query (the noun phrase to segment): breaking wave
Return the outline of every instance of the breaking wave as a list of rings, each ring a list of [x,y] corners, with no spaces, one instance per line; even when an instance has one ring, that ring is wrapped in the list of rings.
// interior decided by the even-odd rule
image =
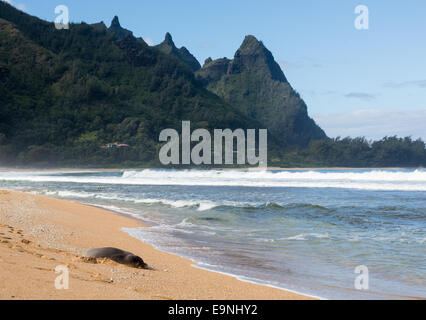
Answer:
[[[127,170],[119,172],[104,174],[89,171],[80,173],[54,172],[45,173],[35,172],[0,172],[0,181],[60,182],[98,184],[159,185],[206,186],[231,186],[254,187],[293,187],[316,188],[343,188],[369,190],[426,191],[426,171],[422,169],[412,170],[325,170],[297,171],[279,170],[275,171],[249,170],[171,170],[147,169],[145,170]]]

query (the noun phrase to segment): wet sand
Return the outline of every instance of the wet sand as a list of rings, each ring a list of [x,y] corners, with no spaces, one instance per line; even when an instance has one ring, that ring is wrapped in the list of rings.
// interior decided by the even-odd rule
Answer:
[[[0,191],[0,299],[159,299],[164,300],[185,299],[252,299],[256,300],[269,299],[312,299],[309,297],[270,287],[241,281],[234,277],[196,268],[191,260],[160,251],[122,231],[123,227],[129,228],[148,227],[138,220],[102,209],[68,201],[14,191]],[[85,250],[92,247],[108,247],[108,246],[121,248],[141,256],[151,269],[137,269],[118,264],[108,259],[89,260],[81,257]],[[66,266],[69,271],[69,289],[55,289],[55,279],[63,273],[55,273],[56,266]]]

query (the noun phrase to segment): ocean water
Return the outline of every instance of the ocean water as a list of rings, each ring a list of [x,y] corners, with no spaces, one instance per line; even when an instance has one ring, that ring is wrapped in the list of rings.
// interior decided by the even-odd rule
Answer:
[[[244,280],[265,284],[328,299],[393,299],[415,297],[426,298],[426,171],[422,169],[412,170],[273,170],[269,171],[249,170],[149,170],[97,171],[32,171],[0,172],[0,188],[21,190],[98,206],[140,218],[152,227],[147,228],[125,229],[131,235],[160,249],[193,259],[198,267],[234,275]],[[357,274],[355,268],[361,265],[368,267],[369,290],[356,290],[354,284]]]

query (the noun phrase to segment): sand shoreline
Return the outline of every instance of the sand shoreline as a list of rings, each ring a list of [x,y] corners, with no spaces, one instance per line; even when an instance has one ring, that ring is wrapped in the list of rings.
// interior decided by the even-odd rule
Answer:
[[[129,235],[122,228],[148,227],[142,221],[130,216],[97,207],[15,191],[0,191],[0,299],[158,299],[162,300],[233,299],[251,299],[255,300],[274,299],[312,299],[312,297],[272,287],[239,280],[234,276],[206,270],[194,265],[193,261],[173,254],[161,251]],[[152,270],[133,269],[107,260],[90,263],[82,259],[81,255],[87,248],[112,246],[121,248],[139,255],[149,264]],[[65,265],[70,271],[69,290],[55,290],[54,282],[57,275],[54,268],[59,265]]]

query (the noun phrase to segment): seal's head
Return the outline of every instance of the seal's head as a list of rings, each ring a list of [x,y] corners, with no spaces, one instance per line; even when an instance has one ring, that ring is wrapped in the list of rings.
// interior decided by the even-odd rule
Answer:
[[[136,268],[146,269],[149,266],[138,256],[128,254],[125,258],[126,265],[127,264]]]

